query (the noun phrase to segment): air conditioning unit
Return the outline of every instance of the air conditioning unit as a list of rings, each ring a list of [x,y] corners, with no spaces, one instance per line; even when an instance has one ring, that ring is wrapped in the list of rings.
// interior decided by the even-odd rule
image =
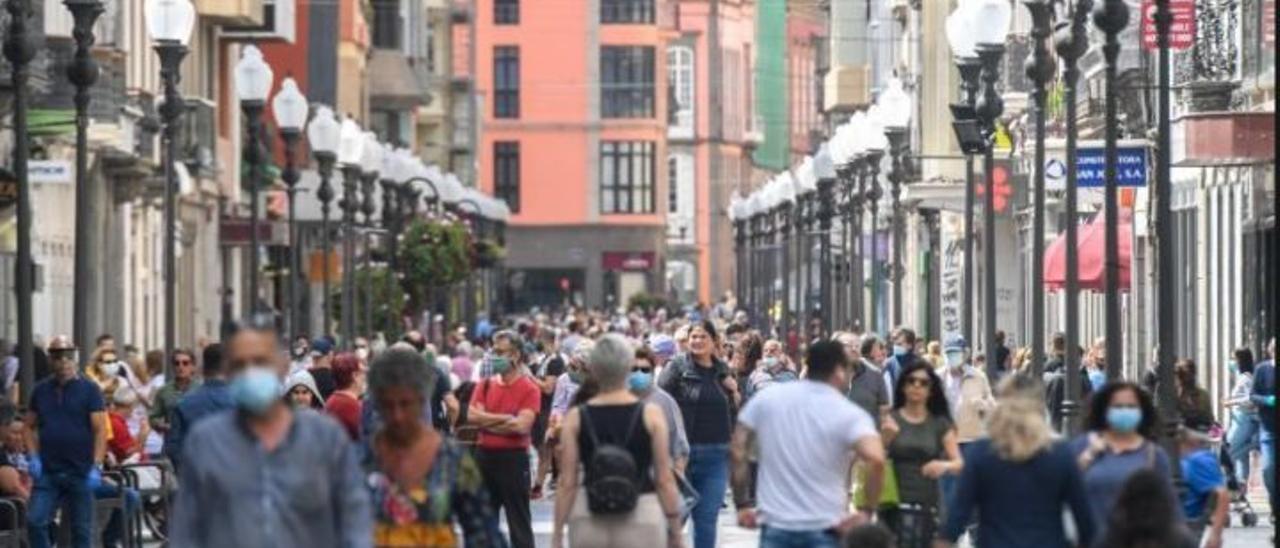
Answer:
[[[263,10],[262,25],[250,26],[232,26],[224,27],[222,37],[230,41],[248,41],[279,40],[290,43],[295,42],[297,32],[296,11],[297,0],[263,0]]]

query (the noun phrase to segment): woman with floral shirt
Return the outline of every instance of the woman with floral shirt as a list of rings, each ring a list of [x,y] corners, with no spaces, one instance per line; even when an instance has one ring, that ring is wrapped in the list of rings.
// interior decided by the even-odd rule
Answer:
[[[421,410],[430,392],[433,370],[416,352],[392,348],[379,356],[368,372],[369,392],[381,418],[380,428],[371,434],[365,462],[368,487],[371,491],[375,514],[374,545],[387,548],[412,547],[416,548],[451,547],[460,545],[455,530],[461,530],[465,547],[506,547],[506,540],[500,531],[478,468],[471,456],[454,441],[443,436],[422,419]]]

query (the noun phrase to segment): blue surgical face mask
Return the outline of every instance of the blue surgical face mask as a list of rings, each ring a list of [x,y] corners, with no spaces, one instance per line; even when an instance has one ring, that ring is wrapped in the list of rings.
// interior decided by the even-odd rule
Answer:
[[[964,352],[948,352],[945,356],[947,365],[956,368],[958,368],[964,365]]]
[[[1107,410],[1106,419],[1107,423],[1110,428],[1118,432],[1127,433],[1135,432],[1141,423],[1143,417],[1141,409],[1136,407],[1111,407]]]
[[[893,355],[896,357],[902,357],[910,354],[911,349],[907,346],[903,345],[895,345],[893,349]]]
[[[761,366],[767,369],[772,369],[778,366],[779,362],[778,358],[774,357],[767,357],[762,359]]]
[[[1239,374],[1239,367],[1237,362],[1232,361],[1228,363],[1228,367],[1229,371],[1233,374]]]
[[[230,390],[234,401],[239,408],[254,414],[261,414],[270,409],[272,405],[281,400],[281,390],[282,384],[277,372],[274,367],[262,365],[250,365],[233,379],[230,385]]]
[[[640,371],[633,371],[628,377],[628,384],[630,391],[639,393],[647,391],[652,385],[653,377],[651,373]]]

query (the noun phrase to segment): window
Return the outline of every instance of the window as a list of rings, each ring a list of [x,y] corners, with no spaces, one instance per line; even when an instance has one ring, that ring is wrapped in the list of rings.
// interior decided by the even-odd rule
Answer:
[[[494,25],[514,25],[519,23],[519,0],[494,0]]]
[[[687,46],[671,46],[667,51],[668,66],[669,105],[669,124],[671,136],[684,137],[692,137],[694,120],[694,60],[693,49]]]
[[[520,69],[519,64],[519,48],[515,46],[497,46],[494,50],[494,118],[519,118],[519,92]]]
[[[383,142],[395,145],[404,145],[410,142],[412,118],[407,112],[395,110],[372,109],[370,115],[370,128]]]
[[[373,47],[379,49],[401,49],[402,31],[404,24],[400,10],[399,2],[395,0],[373,0],[372,4],[373,14],[373,28],[372,37]]]
[[[668,198],[669,204],[668,213],[679,213],[679,184],[678,186],[680,162],[677,156],[672,155],[668,157]]]
[[[600,158],[601,212],[607,214],[643,214],[655,212],[654,180],[655,176],[655,144],[651,141],[605,141],[601,143]]]
[[[654,24],[655,17],[654,0],[601,0],[601,23],[610,24]]]
[[[601,53],[601,115],[605,118],[644,118],[653,117],[655,108],[654,83],[655,73],[654,48],[637,46],[604,46]]]
[[[509,141],[499,141],[494,143],[494,178],[495,188],[494,193],[496,198],[505,200],[512,213],[518,213],[520,208],[520,192],[519,188],[520,176],[520,147],[519,142]]]

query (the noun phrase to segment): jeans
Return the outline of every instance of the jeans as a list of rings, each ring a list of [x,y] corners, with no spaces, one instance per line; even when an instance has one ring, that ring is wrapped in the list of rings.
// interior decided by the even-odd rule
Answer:
[[[840,537],[832,530],[787,530],[764,526],[761,531],[760,548],[837,548],[840,544]]]
[[[59,506],[64,506],[63,519],[71,522],[73,548],[89,548],[91,544],[94,503],[93,494],[90,490],[84,474],[65,472],[46,472],[35,484],[32,494],[27,518],[28,522],[29,542],[31,548],[47,548],[52,546],[50,535],[52,518]]]
[[[1259,436],[1260,444],[1262,473],[1264,482],[1268,493],[1268,498],[1272,509],[1277,508],[1277,496],[1275,484],[1276,476],[1275,478],[1276,445],[1275,432],[1262,428]]]
[[[1234,467],[1235,476],[1242,489],[1247,489],[1250,467],[1249,455],[1251,450],[1256,448],[1258,443],[1258,434],[1260,427],[1259,420],[1256,414],[1242,413],[1233,413],[1231,426],[1228,436],[1229,451]]]
[[[699,500],[692,510],[694,548],[715,548],[716,542],[718,514],[724,501],[728,478],[728,460],[729,456],[727,444],[698,444],[691,447],[686,473],[687,479],[699,495]]]
[[[120,546],[124,538],[125,520],[132,518],[141,506],[141,499],[137,490],[125,488],[124,496],[125,502],[124,512],[113,510],[106,527],[103,532],[102,545],[109,548]],[[94,491],[95,498],[119,498],[120,486],[104,483]]]

